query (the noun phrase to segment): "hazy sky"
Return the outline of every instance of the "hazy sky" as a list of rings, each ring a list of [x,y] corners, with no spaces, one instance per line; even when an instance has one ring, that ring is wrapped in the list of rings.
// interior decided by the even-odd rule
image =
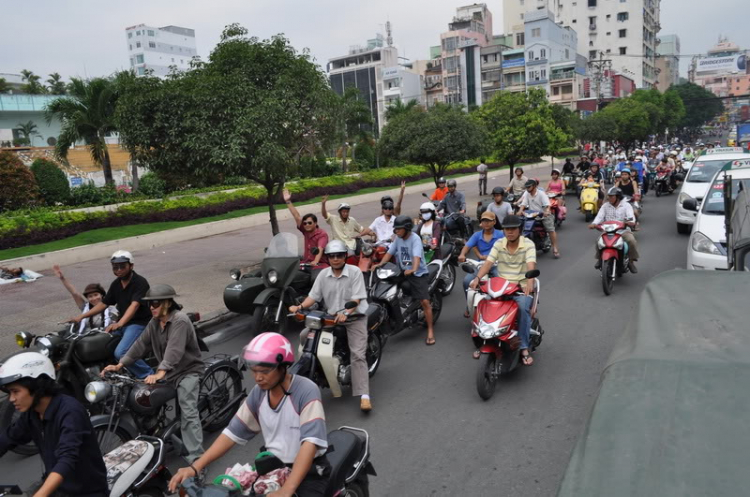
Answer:
[[[394,41],[403,56],[413,59],[427,58],[429,46],[439,44],[439,34],[445,30],[461,1],[452,0],[182,0],[35,0],[4,5],[0,12],[0,73],[18,73],[25,68],[44,76],[55,71],[66,77],[107,75],[129,64],[124,27],[141,23],[155,26],[176,25],[195,29],[199,56],[205,59],[215,45],[224,26],[235,21],[247,27],[251,34],[263,38],[283,32],[297,49],[307,47],[322,66],[332,57],[346,54],[350,45],[363,44],[377,32],[384,32],[384,24],[389,18],[393,26]],[[678,34],[683,54],[703,53],[715,43],[720,33],[744,48],[750,48],[750,31],[747,27],[747,16],[750,11],[747,0],[714,0],[709,3],[683,0],[661,0],[661,34]],[[502,0],[486,2],[494,17],[496,34],[502,31]]]

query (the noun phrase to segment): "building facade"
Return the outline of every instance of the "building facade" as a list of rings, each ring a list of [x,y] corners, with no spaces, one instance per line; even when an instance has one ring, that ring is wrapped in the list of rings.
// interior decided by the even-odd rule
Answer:
[[[691,62],[689,76],[690,81],[707,89],[720,97],[725,97],[741,95],[740,90],[745,87],[744,82],[750,74],[750,69],[748,62],[750,51],[743,50],[736,44],[723,39],[708,51],[706,57],[694,57]]]
[[[129,66],[139,75],[143,75],[150,71],[155,76],[163,77],[169,74],[173,67],[180,71],[189,69],[191,60],[197,56],[195,33],[193,29],[175,26],[167,26],[159,28],[140,24],[125,29],[129,60]]]
[[[44,112],[46,105],[59,96],[49,95],[5,94],[0,94],[0,145],[9,146],[16,140],[23,138],[18,125],[30,122],[36,125],[38,134],[30,137],[30,146],[35,147],[54,146],[62,128],[59,119],[54,119],[49,123],[47,123]]]
[[[667,90],[670,86],[679,84],[679,68],[680,40],[677,35],[660,35],[658,42],[657,50],[658,58],[656,59],[657,81],[657,88],[662,92]]]

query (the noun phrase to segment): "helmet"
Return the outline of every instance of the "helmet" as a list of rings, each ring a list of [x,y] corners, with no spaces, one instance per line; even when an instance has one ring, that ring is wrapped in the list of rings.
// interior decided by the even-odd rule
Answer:
[[[629,168],[625,168],[623,169],[622,169],[621,173],[626,173],[631,174],[631,170]]]
[[[249,366],[260,366],[275,367],[281,365],[291,365],[294,361],[294,357],[291,344],[287,338],[280,334],[273,332],[266,332],[258,335],[243,349],[243,358]]]
[[[96,283],[92,283],[87,285],[82,293],[83,296],[85,297],[92,293],[101,293],[102,297],[106,296],[106,292],[100,284]]]
[[[172,286],[165,284],[158,284],[153,286],[148,290],[146,294],[141,300],[145,301],[149,301],[162,300],[172,299],[179,296],[176,292]]]
[[[336,253],[348,253],[348,248],[344,242],[340,240],[332,240],[327,243],[324,249],[324,254],[328,255]]]
[[[504,218],[502,225],[503,228],[520,228],[524,224],[522,219],[518,216],[514,215],[509,215]]]
[[[621,177],[621,171],[616,171],[615,173],[615,177],[617,178]]]
[[[380,201],[381,205],[387,202],[390,202],[392,205],[393,203],[393,199],[392,197],[388,195],[385,195],[381,197]]]
[[[617,187],[612,187],[608,190],[607,195],[609,196],[613,196],[611,195],[617,196],[618,200],[623,198],[623,193],[621,189]]]
[[[530,179],[525,183],[524,188],[529,188],[537,186],[538,182],[534,179]]]
[[[406,231],[411,231],[413,228],[413,223],[412,219],[408,216],[404,215],[401,215],[396,217],[394,221],[394,230],[402,228],[408,230]]]
[[[444,177],[440,177],[437,182],[438,184],[445,183],[446,183],[446,181]]]
[[[420,207],[420,212],[423,211],[428,210],[434,212],[437,210],[432,202],[424,202]]]
[[[53,380],[56,378],[55,369],[51,360],[44,355],[38,352],[21,352],[7,358],[0,366],[0,388],[4,387],[21,379],[26,378],[36,379],[44,375]]]
[[[677,151],[674,151],[674,150],[670,152],[670,155],[676,156],[677,154],[678,156]]]
[[[337,211],[345,210],[350,210],[351,208],[351,206],[347,203],[343,202],[341,203],[340,203],[337,209]]]
[[[448,180],[447,185],[449,187],[453,186],[453,187],[457,186],[457,183],[455,179],[450,179],[452,180]]]
[[[126,262],[132,264],[134,263],[134,259],[131,253],[127,251],[122,250],[118,250],[111,256],[110,263],[122,263]]]
[[[394,204],[392,201],[388,200],[381,202],[381,209],[392,209],[394,208]]]
[[[554,168],[553,170],[552,168],[551,174],[553,174],[557,173],[558,175],[560,174],[560,170],[556,168]]]
[[[494,187],[492,191],[492,195],[505,195],[505,190],[503,187],[499,186],[498,187]]]

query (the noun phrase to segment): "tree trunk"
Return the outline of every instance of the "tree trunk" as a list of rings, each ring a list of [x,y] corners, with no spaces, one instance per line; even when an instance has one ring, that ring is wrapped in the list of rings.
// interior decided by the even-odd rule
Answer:
[[[515,162],[509,162],[509,169],[510,175],[509,180],[513,180],[515,172]]]
[[[346,173],[347,171],[347,161],[346,163],[347,157],[347,143],[345,140],[342,146],[342,172]]]
[[[108,149],[105,144],[102,160],[102,167],[106,186],[107,185],[114,185],[114,181],[111,166],[110,158],[109,154]]]
[[[279,227],[275,206],[275,203],[283,188],[284,182],[283,180],[279,182],[278,187],[274,193],[274,183],[268,183],[264,185],[267,191],[267,202],[269,213],[269,218],[272,229],[272,233],[274,236],[280,232]]]
[[[352,161],[353,163],[356,159],[355,156],[356,152],[356,143],[352,145]]]
[[[133,160],[131,163],[132,188],[133,193],[139,189],[138,163],[138,162]]]

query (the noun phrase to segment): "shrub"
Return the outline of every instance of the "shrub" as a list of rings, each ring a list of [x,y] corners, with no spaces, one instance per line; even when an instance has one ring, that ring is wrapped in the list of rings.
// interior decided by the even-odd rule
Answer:
[[[92,181],[88,183],[85,183],[78,187],[75,187],[70,190],[70,204],[74,206],[99,205],[102,203],[102,196],[99,188],[94,185]]]
[[[30,169],[36,180],[41,195],[44,201],[47,205],[64,204],[68,203],[70,199],[70,188],[67,176],[54,162],[42,158],[38,158],[33,162]]]
[[[245,185],[249,182],[247,178],[242,176],[228,176],[223,179],[222,184],[224,186],[240,186]]]
[[[157,198],[163,197],[166,191],[166,182],[158,177],[154,172],[148,172],[140,178],[138,192],[148,197]]]
[[[36,205],[40,198],[38,185],[33,174],[14,153],[4,151],[0,151],[0,212]]]

